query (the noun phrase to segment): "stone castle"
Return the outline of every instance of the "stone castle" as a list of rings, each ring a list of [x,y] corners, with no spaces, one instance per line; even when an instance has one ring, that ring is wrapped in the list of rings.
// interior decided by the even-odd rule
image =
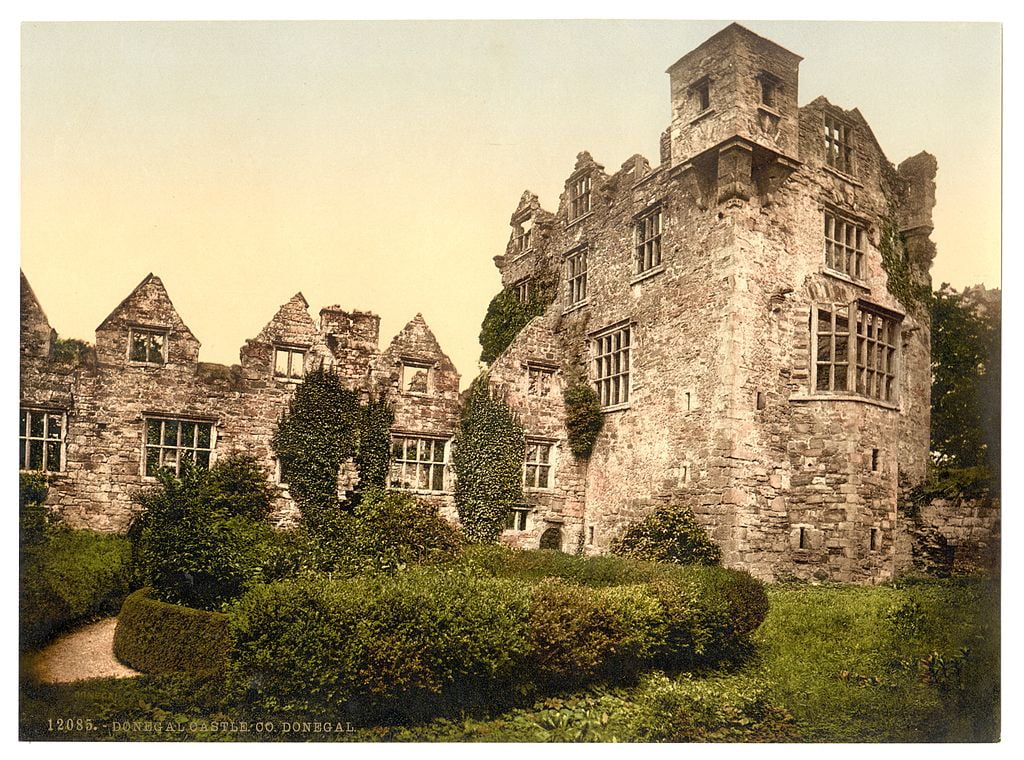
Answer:
[[[929,447],[930,321],[915,295],[929,290],[936,160],[924,152],[893,167],[862,117],[819,98],[798,108],[798,56],[734,23],[670,66],[672,116],[655,165],[636,154],[611,175],[586,152],[580,153],[553,214],[527,191],[512,216],[509,246],[495,261],[504,285],[525,299],[543,283],[556,283],[554,303],[529,323],[490,367],[490,383],[518,415],[526,434],[523,505],[512,512],[503,540],[516,545],[602,553],[625,527],[666,502],[687,503],[723,550],[724,563],[768,580],[787,577],[877,582],[898,574],[905,555],[897,498],[901,487],[924,479]],[[28,283],[22,277],[21,430],[22,469],[52,472],[50,502],[73,526],[123,531],[134,513],[131,497],[162,465],[175,469],[184,457],[204,464],[233,451],[255,454],[270,474],[277,472],[269,439],[297,384],[311,367],[333,366],[350,386],[383,395],[395,406],[391,486],[412,490],[455,519],[449,449],[459,416],[459,375],[419,315],[380,352],[376,315],[326,306],[315,323],[301,294],[294,296],[240,352],[240,364],[229,367],[199,362],[199,342],[175,310],[159,278],[150,275],[96,328],[95,349],[69,364],[54,356],[54,334]],[[568,448],[562,392],[575,376],[586,377],[598,393],[605,422],[590,458],[576,460]],[[280,484],[275,519],[283,526],[296,518],[285,484]]]

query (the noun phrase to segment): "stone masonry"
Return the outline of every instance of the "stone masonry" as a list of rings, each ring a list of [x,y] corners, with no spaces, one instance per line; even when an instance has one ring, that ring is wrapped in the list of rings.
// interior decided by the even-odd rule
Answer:
[[[672,116],[657,165],[636,154],[610,173],[587,152],[580,152],[555,213],[542,209],[536,196],[526,191],[512,217],[508,249],[494,259],[505,286],[528,292],[530,282],[557,273],[559,293],[547,312],[530,323],[491,368],[492,379],[520,414],[528,435],[551,441],[554,473],[549,489],[527,493],[528,520],[508,541],[531,546],[548,527],[559,527],[565,547],[603,553],[622,529],[667,501],[689,504],[723,550],[725,563],[767,579],[790,577],[879,582],[897,573],[897,483],[924,479],[928,454],[930,325],[927,313],[905,294],[889,290],[893,274],[882,264],[887,235],[903,238],[896,262],[911,285],[928,291],[936,161],[925,152],[892,167],[858,110],[843,110],[822,97],[798,109],[798,56],[734,23],[670,66]],[[604,427],[590,460],[575,462],[567,447],[560,393],[573,372],[585,374],[603,394]],[[533,368],[553,364],[552,386],[544,398],[530,392]]]
[[[936,160],[925,152],[892,166],[860,113],[819,98],[798,108],[798,56],[734,23],[669,67],[672,114],[656,164],[635,154],[610,173],[587,152],[579,153],[555,212],[545,211],[534,193],[525,192],[512,215],[509,246],[494,259],[504,285],[526,298],[533,282],[557,280],[557,296],[547,312],[531,321],[488,369],[492,387],[517,413],[526,433],[523,504],[512,514],[504,542],[600,554],[622,530],[664,503],[688,504],[723,550],[724,562],[767,580],[793,578],[880,583],[905,569],[907,532],[896,509],[899,488],[923,480],[929,453],[930,320],[912,293],[929,290]],[[152,482],[155,469],[191,457],[204,464],[230,452],[250,452],[280,481],[269,440],[302,375],[317,366],[333,367],[349,387],[394,403],[392,486],[413,491],[456,521],[448,462],[459,413],[459,375],[419,314],[380,352],[377,315],[328,306],[315,322],[301,293],[294,296],[240,352],[240,363],[229,367],[199,362],[199,342],[179,316],[158,277],[149,275],[99,326],[94,347],[72,362],[57,361],[54,331],[22,275],[22,468],[51,471],[51,503],[72,526],[123,531],[133,515],[132,493]],[[602,401],[604,425],[590,458],[576,460],[568,447],[562,391],[575,379],[592,382]],[[934,504],[924,514],[964,547],[984,544],[998,528],[998,511]],[[275,521],[288,526],[297,518],[285,484],[279,484]],[[348,468],[339,487],[352,485]]]
[[[41,469],[35,453],[51,443],[54,451],[46,463],[51,487],[49,501],[71,527],[110,531],[125,531],[136,508],[132,495],[156,481],[152,473],[161,465],[176,468],[182,457],[193,457],[206,467],[217,457],[233,453],[253,454],[278,485],[273,521],[280,526],[293,525],[299,514],[280,476],[270,443],[276,426],[304,373],[319,367],[333,368],[347,387],[388,400],[395,408],[395,434],[415,433],[418,439],[443,440],[445,452],[458,420],[459,375],[420,315],[409,323],[382,354],[378,348],[378,316],[331,306],[321,309],[319,326],[310,316],[306,300],[299,293],[282,306],[269,323],[240,349],[240,364],[229,366],[199,362],[199,343],[173,306],[159,278],[149,274],[96,329],[95,349],[83,352],[75,362],[61,363],[54,355],[54,332],[23,274],[21,281],[21,421],[22,469]],[[441,491],[422,491],[454,516],[447,481]],[[402,387],[402,378],[423,371],[423,389]],[[339,488],[351,487],[352,468],[343,472]]]

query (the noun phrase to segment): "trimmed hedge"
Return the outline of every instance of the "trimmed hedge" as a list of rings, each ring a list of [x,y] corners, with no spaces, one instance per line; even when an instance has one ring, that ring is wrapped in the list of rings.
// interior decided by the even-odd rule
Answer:
[[[135,592],[126,599],[119,615],[113,643],[114,654],[122,662],[139,671],[154,674],[183,672],[198,673],[217,671],[224,667],[228,643],[228,620],[225,614],[175,605],[160,601],[152,597],[153,589],[145,588]]]
[[[487,695],[519,696],[599,679],[621,679],[649,667],[689,668],[744,654],[749,633],[762,621],[768,606],[762,585],[745,573],[716,567],[679,567],[611,558],[584,558],[543,551],[516,552],[498,547],[474,547],[455,565],[414,568],[397,575],[330,580],[319,576],[292,579],[252,590],[229,612],[232,638],[228,674],[230,696],[265,712],[314,713],[328,708],[350,719],[368,720],[384,716],[393,723],[416,720],[495,700]]]
[[[127,539],[122,536],[81,531],[47,532],[40,541],[22,547],[21,556],[19,605],[20,648],[24,650],[39,646],[72,625],[95,617],[115,614],[130,591],[130,548]]]

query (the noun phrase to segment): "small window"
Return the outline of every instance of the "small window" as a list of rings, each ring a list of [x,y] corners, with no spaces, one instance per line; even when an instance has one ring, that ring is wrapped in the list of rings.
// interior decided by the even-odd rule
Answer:
[[[869,549],[873,552],[878,550],[879,546],[879,532],[877,528],[870,528],[869,545]]]
[[[764,393],[759,390],[756,394],[755,404],[757,410],[764,410],[766,407],[766,402]]]
[[[631,326],[625,326],[611,331],[594,339],[593,346],[596,387],[602,408],[608,408],[628,404],[630,397],[631,336]]]
[[[531,396],[542,397],[548,396],[553,385],[555,371],[554,368],[544,366],[527,364],[527,394]]]
[[[710,83],[709,79],[705,78],[692,85],[692,90],[697,109],[698,114],[702,113],[710,108],[711,103],[710,98]]]
[[[517,254],[525,253],[532,248],[532,224],[531,220],[526,220],[515,225],[513,232],[513,251]]]
[[[214,445],[213,423],[184,419],[146,418],[144,422],[145,426],[145,450],[144,473],[146,477],[155,477],[159,469],[166,469],[180,476],[181,464],[188,460],[201,469],[209,469]]]
[[[820,392],[835,392],[852,393],[888,402],[895,402],[898,396],[897,375],[897,349],[899,341],[899,322],[897,318],[861,302],[851,305],[818,305],[814,311],[812,335],[815,355],[813,387]],[[855,321],[851,332],[851,312]]]
[[[517,300],[521,303],[528,303],[531,293],[531,281],[529,277],[516,282],[513,287]]]
[[[275,346],[274,376],[279,379],[290,380],[301,380],[304,375],[304,363],[307,350],[302,348]]]
[[[403,394],[418,395],[428,395],[430,391],[431,365],[423,363],[403,362],[401,369],[401,389]]]
[[[569,221],[574,220],[591,211],[591,177],[588,175],[582,175],[570,181],[569,192],[570,201],[569,208]]]
[[[761,103],[766,106],[773,109],[777,107],[778,95],[780,88],[780,82],[778,78],[773,75],[763,71],[758,80],[760,87]]]
[[[445,491],[445,480],[447,439],[439,438],[404,436],[393,436],[392,441],[392,461],[389,487],[412,490],[440,492]]]
[[[641,274],[657,267],[661,264],[662,256],[662,211],[660,207],[646,213],[637,220],[634,230],[635,248],[635,274]]]
[[[567,295],[569,307],[584,303],[587,298],[587,270],[588,262],[587,255],[588,251],[585,246],[568,254],[566,258],[566,271],[568,290]]]
[[[507,530],[523,532],[527,530],[527,519],[530,511],[530,507],[515,507],[510,509],[506,521],[505,529]]]
[[[167,331],[145,329],[139,328],[129,328],[129,360],[134,362],[161,365],[166,363]]]
[[[880,450],[874,447],[871,451],[871,472],[878,472],[880,468]]]
[[[530,489],[549,490],[553,483],[552,472],[554,444],[548,442],[527,440],[524,462],[524,487]]]
[[[855,279],[863,279],[865,275],[865,231],[863,226],[843,219],[827,211],[824,216],[825,262],[826,267],[843,273]]]
[[[66,426],[66,414],[62,411],[31,409],[22,409],[20,417],[19,450],[19,469],[46,472],[59,472],[64,470],[64,461]]]
[[[826,114],[824,118],[824,141],[827,165],[847,174],[853,175],[852,128],[835,117]]]
[[[798,546],[800,549],[804,549],[808,548],[808,541],[807,532],[805,527],[800,527],[799,530]]]
[[[587,545],[594,545],[595,535],[595,526],[589,526],[588,530]]]

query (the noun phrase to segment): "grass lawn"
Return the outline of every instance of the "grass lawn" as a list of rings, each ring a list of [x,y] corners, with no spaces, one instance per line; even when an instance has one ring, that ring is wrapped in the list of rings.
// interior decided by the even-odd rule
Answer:
[[[270,716],[274,729],[268,729],[266,716],[252,716],[236,706],[221,704],[218,679],[168,676],[121,680],[105,679],[66,685],[44,685],[22,678],[19,734],[24,740],[153,739],[496,741],[997,741],[999,734],[999,581],[971,579],[877,587],[770,586],[771,612],[755,635],[755,649],[745,661],[713,671],[694,674],[649,673],[632,685],[604,685],[571,694],[559,695],[497,715],[459,715],[412,727],[326,725],[332,716]]]

